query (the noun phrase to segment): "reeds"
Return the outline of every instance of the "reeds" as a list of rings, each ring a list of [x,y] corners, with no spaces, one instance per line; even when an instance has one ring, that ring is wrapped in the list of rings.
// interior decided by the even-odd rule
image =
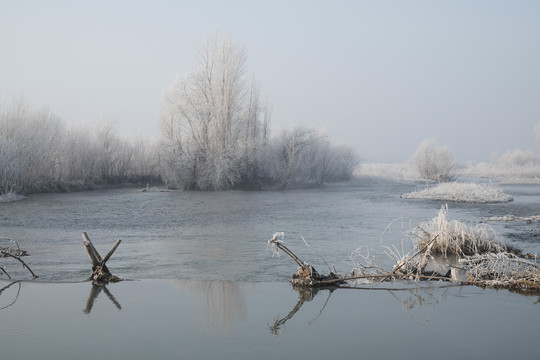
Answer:
[[[448,206],[444,205],[440,210],[437,217],[428,222],[422,223],[408,234],[416,238],[415,249],[425,249],[423,259],[412,262],[405,256],[401,262],[402,271],[417,275],[422,274],[427,275],[428,262],[441,263],[441,258],[445,260],[450,270],[446,275],[462,282],[479,286],[502,287],[523,291],[540,291],[540,268],[536,262],[537,256],[526,254],[527,259],[521,256],[521,251],[514,247],[504,244],[490,227],[485,224],[470,226],[460,221],[447,219]],[[454,261],[447,260],[454,257]],[[461,274],[458,279],[457,273]]]
[[[485,224],[479,224],[475,226],[470,226],[460,221],[447,219],[448,206],[444,204],[438,212],[438,216],[427,222],[423,222],[407,234],[415,239],[415,247],[418,249],[424,248],[435,236],[436,238],[429,250],[433,254],[447,256],[453,255],[464,256],[468,256],[478,254],[503,252],[508,251],[517,251],[517,249],[512,249],[503,243],[498,237],[491,227]]]

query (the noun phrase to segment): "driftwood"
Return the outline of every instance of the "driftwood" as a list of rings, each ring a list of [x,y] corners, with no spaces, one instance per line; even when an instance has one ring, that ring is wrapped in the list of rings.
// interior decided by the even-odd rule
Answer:
[[[90,278],[94,285],[102,285],[106,284],[110,282],[115,282],[122,281],[122,278],[111,274],[106,264],[106,263],[110,258],[119,245],[121,241],[119,238],[103,259],[90,240],[86,232],[83,232],[82,235],[84,241],[83,243],[88,256],[92,264],[92,273]]]
[[[437,280],[448,281],[463,285],[475,285],[484,287],[503,288],[523,293],[540,294],[540,265],[537,261],[538,257],[532,254],[524,254],[518,249],[505,245],[496,238],[490,238],[484,229],[470,228],[459,221],[446,221],[446,208],[443,207],[438,217],[427,224],[422,224],[411,234],[417,238],[414,247],[416,251],[411,257],[409,254],[401,255],[393,269],[388,271],[376,265],[366,256],[361,256],[367,264],[358,263],[350,274],[337,274],[333,272],[326,276],[322,276],[309,264],[301,260],[283,244],[284,233],[275,233],[268,243],[279,256],[278,250],[285,252],[298,264],[298,272],[292,276],[292,286],[309,287],[353,287],[352,281],[366,280],[371,283],[393,281],[397,279],[420,280]]]
[[[328,275],[322,275],[317,272],[313,266],[301,260],[290,250],[283,244],[283,233],[275,233],[272,239],[268,240],[268,245],[274,247],[274,253],[278,253],[278,249],[284,252],[289,256],[297,263],[298,267],[297,273],[293,274],[291,282],[292,286],[305,287],[332,286],[338,286],[346,281],[332,271],[330,271]]]
[[[18,244],[14,239],[6,238],[0,238],[2,240],[6,240],[16,245],[16,248],[8,246],[0,246],[0,258],[4,258],[8,257],[13,258],[22,264],[23,268],[26,268],[31,274],[34,279],[40,277],[34,273],[31,269],[21,258],[21,257],[29,255],[27,251],[21,249]],[[5,267],[0,267],[0,271],[6,275],[10,280],[11,278]]]
[[[305,288],[322,287],[350,287],[348,281],[359,280],[368,280],[374,282],[392,281],[396,279],[410,279],[413,275],[418,280],[434,280],[457,281],[451,277],[436,273],[424,273],[420,272],[412,273],[408,271],[403,271],[412,259],[425,252],[433,243],[437,239],[437,235],[422,249],[418,251],[411,257],[406,258],[391,270],[383,273],[363,274],[358,275],[353,272],[348,274],[337,274],[332,271],[327,275],[320,275],[313,266],[301,260],[289,249],[283,243],[284,233],[278,232],[268,241],[268,245],[274,248],[274,253],[279,255],[278,250],[281,250],[294,260],[298,266],[298,272],[292,275],[291,284],[295,287]]]

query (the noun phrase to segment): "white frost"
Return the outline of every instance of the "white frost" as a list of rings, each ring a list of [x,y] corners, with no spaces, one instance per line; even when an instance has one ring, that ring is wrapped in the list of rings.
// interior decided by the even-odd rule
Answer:
[[[513,197],[505,193],[500,186],[492,184],[462,183],[454,182],[449,182],[447,183],[441,183],[422,190],[404,194],[401,195],[402,198],[409,199],[423,199],[470,203],[491,203],[508,202],[513,200]]]

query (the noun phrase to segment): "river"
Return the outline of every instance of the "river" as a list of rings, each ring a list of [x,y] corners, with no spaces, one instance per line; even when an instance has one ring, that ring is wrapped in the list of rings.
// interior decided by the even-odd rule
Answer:
[[[23,258],[39,276],[39,280],[17,281],[0,280],[0,345],[3,359],[151,359],[323,359],[334,357],[341,359],[415,359],[429,357],[452,360],[458,357],[496,359],[537,357],[538,324],[540,317],[538,296],[439,282],[414,283],[402,282],[369,285],[362,289],[296,291],[287,283],[296,266],[288,256],[274,257],[265,247],[275,231],[285,232],[285,244],[299,256],[324,272],[326,265],[314,251],[340,272],[351,271],[350,253],[357,248],[372,249],[380,265],[391,266],[393,261],[380,251],[382,245],[408,248],[403,235],[410,229],[434,217],[445,202],[401,199],[399,195],[416,189],[417,184],[365,179],[353,184],[303,190],[244,192],[196,192],[144,191],[134,188],[60,194],[35,194],[20,202],[0,204],[0,237],[14,238],[31,255]],[[508,215],[531,216],[540,214],[540,185],[504,185],[504,190],[515,198],[513,202],[498,204],[449,204],[448,217],[475,225],[487,217]],[[111,272],[126,279],[122,282],[99,287],[84,281],[90,273],[90,263],[83,248],[81,233],[86,231],[101,254],[105,254],[118,238],[123,241],[107,264]],[[538,223],[502,222],[489,224],[502,239],[534,254],[540,249]],[[14,278],[30,279],[29,274],[17,262],[1,259]]]
[[[108,263],[111,272],[128,279],[172,279],[262,282],[287,281],[296,268],[291,259],[284,257],[276,258],[266,249],[268,240],[276,232],[285,232],[285,244],[302,259],[325,271],[327,267],[311,249],[315,250],[329,264],[341,272],[351,271],[350,254],[359,247],[380,250],[382,245],[395,245],[401,249],[404,232],[436,216],[444,202],[400,199],[400,194],[415,190],[416,184],[365,179],[354,184],[302,190],[245,192],[241,191],[216,192],[146,191],[136,188],[128,188],[75,193],[30,195],[26,200],[10,203],[0,203],[0,237],[14,238],[31,255],[25,259],[43,281],[77,281],[85,279],[89,274],[90,264],[82,245],[82,231],[86,232],[103,256],[118,238],[123,242]],[[460,220],[474,225],[487,217],[508,215],[527,216],[540,215],[540,185],[505,185],[503,190],[514,197],[513,202],[494,204],[449,204],[448,218]],[[495,223],[490,224],[503,240],[514,244],[528,252],[539,252],[538,224]],[[390,259],[384,256],[377,260],[385,266]],[[302,237],[309,243],[311,250],[302,242]]]

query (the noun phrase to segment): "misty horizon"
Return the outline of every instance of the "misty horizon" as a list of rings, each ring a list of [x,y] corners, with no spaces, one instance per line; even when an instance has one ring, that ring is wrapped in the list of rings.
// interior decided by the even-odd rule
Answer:
[[[0,60],[0,103],[7,103],[14,96],[22,95],[34,106],[44,105],[69,124],[93,124],[106,118],[116,124],[121,135],[132,136],[139,133],[156,138],[161,96],[174,77],[192,71],[196,60],[195,44],[211,32],[223,32],[245,46],[248,54],[247,69],[260,84],[261,95],[272,107],[272,130],[296,126],[326,130],[336,142],[353,146],[363,161],[393,163],[407,161],[423,139],[431,138],[448,147],[458,162],[489,161],[492,156],[516,149],[535,150],[533,130],[540,118],[540,108],[536,99],[540,85],[538,40],[540,4],[533,2],[462,2],[424,1],[382,3],[362,2],[233,2],[204,1],[175,4],[167,2],[139,3],[97,1],[85,5],[55,1],[31,2],[5,2],[0,5],[0,37],[5,55]]]

